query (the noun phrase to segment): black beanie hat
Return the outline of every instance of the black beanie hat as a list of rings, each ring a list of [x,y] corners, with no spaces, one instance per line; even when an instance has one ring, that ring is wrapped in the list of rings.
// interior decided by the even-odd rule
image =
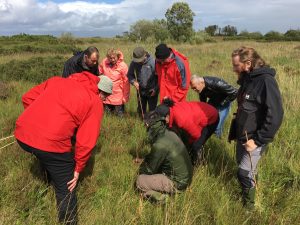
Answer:
[[[168,48],[166,44],[159,44],[156,48],[156,50],[155,55],[157,59],[162,59],[162,60],[167,58],[169,57],[171,52],[170,48]]]
[[[157,112],[160,116],[165,117],[170,113],[170,108],[164,104],[160,104],[160,105],[156,107],[155,112]]]

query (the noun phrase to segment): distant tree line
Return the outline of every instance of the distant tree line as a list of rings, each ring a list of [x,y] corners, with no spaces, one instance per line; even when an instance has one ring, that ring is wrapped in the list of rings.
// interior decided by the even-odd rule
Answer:
[[[228,25],[222,28],[217,25],[211,25],[204,28],[205,32],[211,36],[223,36],[225,40],[246,39],[262,40],[271,41],[300,41],[300,31],[298,28],[297,30],[291,29],[286,32],[287,33],[282,33],[275,31],[271,31],[267,32],[264,36],[262,33],[258,32],[248,32],[247,30],[241,31],[238,35],[237,29],[236,27]]]
[[[288,30],[285,34],[275,31],[270,31],[264,35],[259,32],[249,32],[245,30],[238,33],[237,28],[231,25],[227,25],[223,27],[219,27],[218,25],[212,25],[208,26],[202,31],[194,31],[193,26],[193,18],[195,15],[186,2],[176,2],[165,12],[165,19],[146,20],[142,19],[131,25],[129,31],[124,32],[122,36],[118,35],[117,38],[125,38],[137,42],[160,42],[173,40],[179,42],[200,43],[210,41],[214,41],[214,36],[222,36],[224,40],[239,40],[248,39],[272,41],[300,41],[300,30]]]

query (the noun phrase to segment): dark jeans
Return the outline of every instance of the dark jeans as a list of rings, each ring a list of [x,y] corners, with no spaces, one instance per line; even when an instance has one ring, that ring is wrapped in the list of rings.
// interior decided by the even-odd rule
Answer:
[[[77,224],[77,206],[76,189],[70,192],[67,187],[67,182],[71,181],[74,176],[74,172],[75,164],[74,157],[72,152],[62,153],[56,153],[43,151],[32,147],[22,142],[18,141],[19,144],[25,151],[35,155],[40,162],[42,167],[46,170],[48,176],[50,176],[51,183],[53,184],[55,191],[57,203],[59,222],[63,222],[65,224],[72,225]]]
[[[137,96],[138,106],[137,111],[141,116],[142,112],[141,110],[141,106],[142,104],[142,108],[144,115],[147,111],[146,112],[147,108],[147,105],[148,103],[148,107],[149,111],[153,111],[156,108],[158,99],[158,95],[154,95],[156,96],[141,96],[141,103],[139,100],[139,96]]]
[[[219,118],[216,122],[203,128],[202,131],[201,135],[192,145],[191,153],[191,157],[193,165],[196,165],[201,159],[202,148],[203,146],[209,138],[215,131],[219,122]]]
[[[105,111],[107,112],[116,114],[116,115],[121,117],[124,116],[125,110],[125,106],[124,104],[120,105],[114,105],[108,104],[104,104]]]

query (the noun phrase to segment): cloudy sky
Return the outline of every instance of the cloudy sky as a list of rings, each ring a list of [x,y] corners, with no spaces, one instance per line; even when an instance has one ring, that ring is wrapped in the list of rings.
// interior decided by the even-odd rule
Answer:
[[[33,34],[46,34],[59,35],[63,32],[70,32],[77,36],[102,36],[107,37],[116,35],[129,30],[130,25],[141,19],[146,19],[163,18],[167,9],[171,7],[175,0],[92,0],[85,1],[53,0],[0,0],[0,35],[10,35],[22,33]],[[207,26],[216,24],[221,27],[229,24],[237,27],[238,31],[247,30],[252,32],[257,31],[264,33],[273,30],[284,32],[290,29],[300,29],[300,0],[192,0],[185,0],[189,5],[196,15],[194,18],[194,26],[195,30],[203,29]]]

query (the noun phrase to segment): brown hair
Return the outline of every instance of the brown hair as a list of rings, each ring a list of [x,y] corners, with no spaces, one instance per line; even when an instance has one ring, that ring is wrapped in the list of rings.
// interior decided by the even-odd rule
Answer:
[[[92,54],[96,52],[97,55],[99,55],[99,52],[97,48],[93,46],[91,46],[87,48],[84,52],[84,54],[88,56],[90,58]]]
[[[232,52],[232,57],[239,56],[240,58],[240,62],[246,63],[244,62],[249,61],[251,62],[251,70],[259,68],[266,66],[268,66],[265,62],[255,50],[256,49],[252,48],[243,46],[237,49]]]

